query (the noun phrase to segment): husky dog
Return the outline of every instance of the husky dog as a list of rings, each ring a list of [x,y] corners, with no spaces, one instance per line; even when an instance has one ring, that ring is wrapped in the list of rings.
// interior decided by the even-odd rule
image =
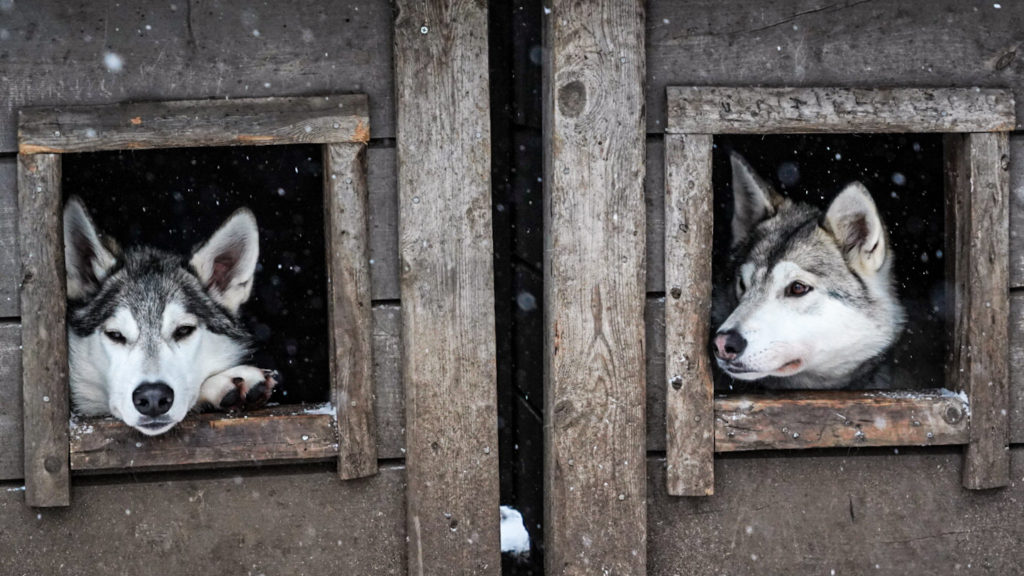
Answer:
[[[112,241],[102,240],[81,202],[74,197],[65,204],[63,229],[68,299],[68,328],[71,395],[75,411],[83,416],[113,415],[146,435],[154,436],[168,431],[194,408],[206,405],[227,411],[264,405],[278,381],[277,373],[239,364],[250,353],[250,338],[236,317],[239,308],[250,296],[258,255],[258,229],[254,215],[246,209],[238,210],[189,258],[148,247],[131,248],[123,252]]]
[[[848,387],[885,387],[877,369],[903,329],[904,312],[893,287],[892,256],[886,231],[870,194],[860,182],[847,185],[825,211],[781,197],[738,154],[731,154],[734,213],[731,226],[730,286],[719,286],[726,317],[711,342],[718,366],[733,379],[756,381],[758,386],[771,389],[832,389]]]

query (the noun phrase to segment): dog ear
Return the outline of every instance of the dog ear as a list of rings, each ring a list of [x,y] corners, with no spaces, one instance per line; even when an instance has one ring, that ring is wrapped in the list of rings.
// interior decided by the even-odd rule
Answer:
[[[237,211],[225,221],[212,237],[193,254],[190,264],[210,296],[232,314],[236,314],[240,306],[249,299],[252,288],[252,282],[258,260],[259,246],[259,235],[256,219],[252,212],[244,208]]]
[[[769,184],[760,177],[741,155],[731,151],[730,156],[732,172],[732,187],[734,202],[734,210],[731,229],[732,233],[731,244],[734,248],[743,242],[759,223],[775,215],[777,207],[782,203],[783,199]]]
[[[65,262],[67,282],[67,297],[71,300],[83,300],[95,294],[116,263],[116,246],[112,245],[108,248],[102,241],[84,206],[77,197],[72,197],[66,202],[63,218],[63,235],[65,250]]]
[[[825,228],[834,236],[839,247],[850,265],[854,270],[866,275],[876,273],[885,262],[887,254],[886,234],[875,204],[868,190],[860,182],[854,182],[843,189],[830,205],[825,216]]]

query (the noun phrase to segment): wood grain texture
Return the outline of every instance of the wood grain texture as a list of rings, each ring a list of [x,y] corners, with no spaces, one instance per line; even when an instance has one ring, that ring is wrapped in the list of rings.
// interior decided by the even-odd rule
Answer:
[[[1009,280],[1011,288],[1024,288],[1024,135],[1011,135],[1009,144],[1010,154],[1010,179],[1009,252],[1010,256],[1009,267]],[[1024,395],[1024,389],[1020,394]]]
[[[18,245],[17,161],[15,157],[0,158],[0,317],[9,318],[17,317],[19,313],[19,302],[18,285],[20,278],[20,265]]]
[[[947,222],[955,223],[955,256],[952,292],[955,296],[953,310],[953,338],[948,379],[955,381],[957,389],[966,391],[971,405],[970,440],[965,453],[964,486],[973,490],[1005,486],[1009,481],[1009,385],[1008,346],[1009,328],[1008,251],[1009,155],[1007,134],[1003,133],[990,134],[947,135],[944,141],[947,176],[948,211]]]
[[[653,576],[720,576],[724,574],[783,576],[814,574],[871,575],[987,573],[994,574],[1024,574],[1024,522],[1020,521],[1021,502],[1024,498],[1024,447],[1013,448],[1013,483],[1004,489],[981,494],[961,489],[962,459],[957,448],[844,449],[817,451],[812,458],[804,453],[763,453],[722,455],[716,459],[716,495],[712,498],[674,498],[665,493],[664,460],[649,459],[649,573]]]
[[[1009,342],[1010,410],[1009,409],[1010,442],[1014,444],[1024,444],[1024,292],[1016,291],[1010,294]]]
[[[740,395],[715,398],[715,452],[845,447],[892,446],[929,446],[967,443],[969,408],[964,400],[948,392],[881,393],[832,391],[828,392],[805,392],[780,395]]]
[[[160,2],[143,0],[124,10],[92,2],[70,4],[61,0],[36,0],[0,14],[5,32],[0,57],[5,97],[0,100],[0,152],[16,151],[16,112],[25,107],[106,104],[119,102],[362,93],[370,95],[370,117],[376,138],[393,138],[392,5],[374,0],[337,0],[328,4],[315,0],[294,0],[254,4],[246,0]],[[118,70],[103,65],[108,53],[118,56],[123,64]]]
[[[404,471],[400,466],[384,466],[376,476],[341,483],[332,466],[320,465],[178,473],[137,474],[133,477],[107,478],[75,477],[74,506],[64,509],[31,509],[25,506],[19,484],[0,484],[0,547],[9,553],[0,554],[0,574],[58,574],[66,572],[81,576],[107,576],[112,573],[151,576],[194,574],[257,574],[405,576]],[[125,553],[125,542],[146,550],[144,554]]]
[[[666,86],[842,86],[870,88],[898,86],[923,88],[954,87],[1011,88],[1017,95],[1017,129],[1024,128],[1024,62],[1020,51],[1024,21],[1024,5],[1011,3],[976,5],[950,0],[909,0],[892,3],[858,2],[831,2],[827,0],[782,0],[769,3],[745,0],[723,4],[715,0],[658,0],[650,2],[647,30],[647,93],[648,133],[662,133],[667,117],[665,91]]]
[[[566,1],[553,3],[546,21],[544,77],[545,157],[545,386],[545,574],[646,574],[646,487],[644,479],[645,388],[644,291],[644,111],[643,104],[644,54],[644,2],[608,0],[597,2]]]
[[[324,145],[325,241],[328,247],[327,268],[331,328],[329,334],[332,401],[337,412],[339,465],[338,472],[343,480],[375,474],[377,469],[377,446],[372,377],[372,314],[370,291],[367,207],[368,201],[365,145],[349,143]]]
[[[340,143],[346,142],[365,143],[370,137],[366,95],[333,95],[303,98],[252,98],[228,100],[201,100],[119,104],[115,105],[22,109],[19,114],[19,152],[23,154],[85,152],[108,150],[216,146]]]
[[[375,148],[367,149],[367,181],[369,202],[368,206],[371,295],[373,300],[399,300],[398,232],[398,203],[396,161],[396,153],[394,148]]]
[[[678,496],[706,496],[714,493],[713,463],[715,447],[714,388],[707,342],[710,330],[712,270],[709,248],[712,244],[714,203],[711,176],[712,137],[708,135],[674,135],[666,135],[664,252],[665,288],[665,346],[666,430],[668,493]]]
[[[33,507],[66,506],[71,502],[68,464],[68,424],[69,406],[67,344],[65,327],[66,293],[64,256],[61,220],[61,164],[59,155],[41,154],[18,157],[20,251],[22,268],[21,309],[34,311],[22,317],[22,381],[26,502]]]
[[[1014,127],[1014,94],[1011,90],[958,88],[794,88],[771,88],[693,86],[667,88],[668,133],[723,134],[805,133],[874,133],[935,132],[950,133],[1008,131]]]
[[[207,413],[187,418],[175,427],[173,432],[155,437],[147,437],[114,418],[75,420],[70,431],[70,453],[71,469],[76,472],[132,473],[142,471],[187,469],[292,462],[302,460],[324,461],[339,457],[339,443],[334,416],[326,414],[304,414],[302,406],[283,406],[235,416],[218,413]]]
[[[16,322],[0,322],[0,480],[17,479],[23,478],[24,462],[24,446],[21,377],[21,326]]]
[[[500,561],[497,507],[499,503],[497,417],[490,162],[490,118],[488,72],[487,15],[485,3],[450,0],[402,0],[397,3],[395,43],[402,325],[402,375],[405,387],[407,463],[407,527],[409,574],[499,574]]]

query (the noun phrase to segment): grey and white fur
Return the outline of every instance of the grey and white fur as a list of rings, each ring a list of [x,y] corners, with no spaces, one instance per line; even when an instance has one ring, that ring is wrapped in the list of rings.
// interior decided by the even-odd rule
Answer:
[[[150,247],[134,247],[122,252],[115,242],[101,238],[81,201],[73,197],[65,204],[64,235],[68,301],[68,329],[71,397],[75,412],[84,416],[113,415],[148,436],[166,433],[192,410],[205,406],[228,410],[257,407],[265,404],[278,380],[276,373],[240,364],[250,353],[250,338],[237,316],[240,306],[250,297],[258,256],[258,229],[254,215],[245,208],[236,212],[202,245],[189,258]]]
[[[734,379],[750,381],[766,389],[822,389],[887,387],[879,367],[902,331],[905,316],[894,287],[889,237],[868,190],[857,181],[844,187],[825,211],[781,196],[737,153],[731,154],[734,206],[728,286],[716,286],[716,314],[720,321],[711,346],[719,368]]]

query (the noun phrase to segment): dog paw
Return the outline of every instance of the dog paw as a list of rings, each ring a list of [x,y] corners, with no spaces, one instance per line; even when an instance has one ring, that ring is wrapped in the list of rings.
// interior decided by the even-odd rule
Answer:
[[[254,410],[265,405],[270,398],[274,389],[281,381],[279,373],[273,370],[265,370],[249,366],[238,366],[210,377],[203,383],[200,396],[203,401],[217,409],[228,411]]]

